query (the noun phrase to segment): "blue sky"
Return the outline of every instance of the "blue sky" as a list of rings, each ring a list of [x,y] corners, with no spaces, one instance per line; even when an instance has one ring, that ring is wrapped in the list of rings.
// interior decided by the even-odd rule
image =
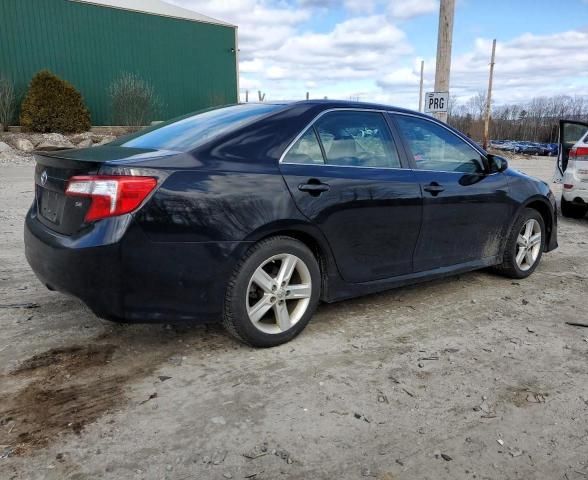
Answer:
[[[417,107],[420,60],[425,60],[425,90],[433,90],[439,0],[166,0],[171,3],[239,25],[241,99],[247,89],[252,99],[259,88],[269,99],[303,99],[307,90],[313,98],[327,97],[390,103],[411,108]],[[588,0],[456,0],[450,93],[463,102],[486,89],[492,38],[498,38],[494,97],[497,104],[526,101],[534,96],[559,95],[588,95]]]

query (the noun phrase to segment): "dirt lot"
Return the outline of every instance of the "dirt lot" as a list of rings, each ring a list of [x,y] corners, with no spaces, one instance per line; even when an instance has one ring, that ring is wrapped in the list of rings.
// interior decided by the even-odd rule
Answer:
[[[32,198],[32,165],[21,161],[0,165],[0,473],[0,479],[281,479],[552,479],[587,479],[588,467],[588,329],[568,326],[566,320],[588,320],[588,221],[559,220],[560,249],[545,256],[537,272],[527,280],[515,282],[483,271],[322,307],[304,333],[289,344],[269,350],[256,350],[237,344],[218,327],[120,326],[96,318],[79,301],[45,290],[29,269],[24,258],[21,234],[24,214]],[[553,160],[546,157],[514,160],[512,165],[547,180],[551,176]]]

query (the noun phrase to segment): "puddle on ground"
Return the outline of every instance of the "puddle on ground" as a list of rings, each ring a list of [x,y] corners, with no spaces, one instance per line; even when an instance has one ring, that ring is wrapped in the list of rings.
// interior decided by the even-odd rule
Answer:
[[[106,411],[119,405],[125,400],[123,389],[130,376],[110,375],[102,369],[99,375],[97,369],[107,364],[117,347],[108,343],[49,350],[25,361],[15,370],[7,374],[12,377],[23,377],[30,378],[28,385],[14,394],[0,396],[0,425],[3,431],[1,443],[13,445],[12,454],[20,455],[25,454],[33,448],[43,447],[49,444],[53,438],[68,432],[80,433],[86,424],[93,422]]]
[[[0,447],[0,456],[24,455],[55,442],[59,436],[66,434],[80,434],[87,425],[96,421],[106,413],[128,406],[127,386],[152,374],[163,364],[188,353],[193,354],[200,351],[205,354],[215,351],[228,351],[239,347],[224,335],[218,326],[208,328],[196,327],[159,328],[139,326],[135,328],[118,327],[94,338],[90,343],[52,349],[24,360],[16,369],[0,377],[0,384],[12,384],[19,389],[0,394]]]

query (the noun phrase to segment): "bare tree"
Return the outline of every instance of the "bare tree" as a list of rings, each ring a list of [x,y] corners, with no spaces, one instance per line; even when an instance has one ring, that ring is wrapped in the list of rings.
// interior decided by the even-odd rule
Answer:
[[[0,74],[0,131],[6,131],[13,119],[14,115],[16,100],[16,96],[14,86],[11,80]]]
[[[493,114],[490,127],[491,137],[495,139],[528,140],[547,142],[557,142],[558,123],[560,119],[588,120],[588,97],[559,95],[551,97],[536,97],[525,103],[502,105],[493,108]],[[481,114],[485,107],[485,96],[484,92],[480,92],[462,104],[451,105],[451,113],[449,117],[449,123],[460,130],[476,139],[482,139],[482,123]]]
[[[472,97],[468,102],[469,109],[471,114],[477,119],[481,119],[483,117],[486,107],[487,100],[487,96],[485,92],[480,91]]]
[[[448,102],[447,108],[448,118],[451,117],[455,117],[456,113],[457,113],[458,103],[457,96],[455,95],[450,95]]]
[[[152,85],[135,74],[131,73],[123,73],[120,77],[112,82],[109,89],[114,124],[132,127],[139,127],[147,125],[153,120],[161,107],[161,102]]]

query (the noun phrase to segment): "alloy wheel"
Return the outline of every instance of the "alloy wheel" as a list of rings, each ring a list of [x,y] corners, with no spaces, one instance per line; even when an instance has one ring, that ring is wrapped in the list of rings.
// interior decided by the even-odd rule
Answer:
[[[540,252],[542,241],[542,236],[541,227],[538,221],[534,219],[530,219],[524,223],[517,238],[517,250],[515,260],[518,267],[521,271],[526,271],[532,268],[536,262]]]
[[[279,254],[272,257],[262,263],[255,271],[250,279],[247,291],[246,304],[247,313],[252,324],[260,331],[270,334],[278,334],[287,331],[300,321],[309,306],[312,292],[312,284],[310,272],[306,264],[299,258],[291,254]]]

